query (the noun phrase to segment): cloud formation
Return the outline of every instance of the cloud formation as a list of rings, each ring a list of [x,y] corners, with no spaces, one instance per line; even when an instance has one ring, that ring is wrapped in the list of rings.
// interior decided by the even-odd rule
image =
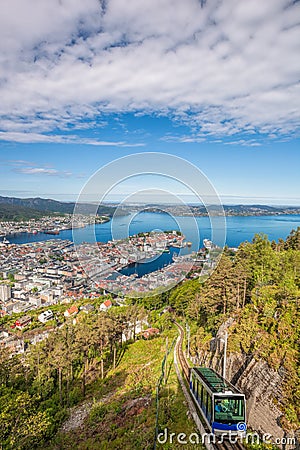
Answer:
[[[47,168],[34,167],[30,167],[28,168],[21,168],[15,169],[15,172],[19,173],[32,175],[33,174],[39,174],[54,175],[58,175],[61,173],[55,169]],[[63,173],[66,175],[67,175],[65,172]],[[69,172],[68,175],[71,175]]]
[[[29,132],[11,132],[7,131],[3,132],[0,131],[0,140],[7,141],[12,141],[20,143],[61,143],[66,144],[70,143],[85,144],[96,146],[100,146],[127,147],[139,147],[145,145],[142,143],[136,143],[132,144],[122,141],[102,141],[95,139],[85,138],[81,138],[75,135],[62,135],[48,134]]]
[[[0,27],[0,40],[2,48],[0,60],[0,94],[1,138],[23,142],[27,137],[38,143],[40,135],[50,139],[47,134],[82,126],[95,127],[94,118],[107,113],[124,112],[167,115],[190,126],[195,140],[208,136],[232,136],[242,132],[250,135],[258,132],[274,136],[290,135],[297,130],[300,122],[299,61],[300,34],[299,30],[300,2],[291,0],[249,1],[229,0],[116,0],[21,0],[3,0],[1,4]],[[52,139],[65,139],[58,135]]]
[[[12,171],[19,174],[32,175],[41,175],[63,177],[68,177],[72,176],[81,177],[80,175],[74,175],[71,171],[59,170],[47,165],[40,166],[33,162],[25,160],[16,159],[14,160],[7,160],[3,163],[12,167]]]

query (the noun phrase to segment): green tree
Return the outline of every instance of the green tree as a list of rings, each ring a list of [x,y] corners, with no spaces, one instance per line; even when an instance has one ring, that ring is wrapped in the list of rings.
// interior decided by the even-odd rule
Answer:
[[[32,397],[26,392],[17,391],[16,393],[7,392],[0,396],[0,441],[9,448],[16,449],[32,449],[35,444],[41,443],[49,431],[51,424],[51,419],[45,411],[38,411],[37,409],[38,403],[36,398]]]

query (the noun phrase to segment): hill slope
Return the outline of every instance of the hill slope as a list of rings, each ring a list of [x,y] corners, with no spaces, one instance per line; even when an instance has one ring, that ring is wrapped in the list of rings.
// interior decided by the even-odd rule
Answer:
[[[42,211],[47,214],[51,212],[54,213],[63,213],[72,214],[76,203],[74,202],[62,202],[51,199],[46,199],[37,197],[35,198],[26,198],[6,197],[0,196],[0,207],[7,205],[11,207],[11,211],[15,210],[16,212],[20,210],[20,207],[29,209],[28,213],[30,213],[30,210],[37,211]],[[105,206],[101,205],[98,209],[98,214],[111,216],[114,212],[116,208],[109,206]],[[80,204],[80,212],[83,214],[90,214],[94,213],[95,205],[90,204]]]
[[[31,219],[38,219],[46,215],[46,213],[32,208],[26,207],[19,205],[19,206],[7,204],[0,204],[0,221],[25,221]],[[51,215],[53,213],[47,213]]]

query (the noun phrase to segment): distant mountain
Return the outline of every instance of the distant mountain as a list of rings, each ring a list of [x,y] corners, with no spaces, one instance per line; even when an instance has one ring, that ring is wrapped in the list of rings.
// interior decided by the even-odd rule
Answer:
[[[11,212],[14,208],[16,212],[22,208],[29,208],[34,215],[34,211],[43,212],[44,214],[53,213],[65,213],[72,214],[75,206],[75,202],[62,202],[51,199],[46,199],[37,197],[35,198],[26,198],[6,197],[0,196],[0,208],[4,205],[8,205],[12,207]],[[90,214],[94,213],[95,209],[95,205],[90,204],[80,204],[78,210],[81,214]],[[98,209],[98,214],[112,216],[117,207],[106,206],[100,205]]]
[[[208,212],[213,215],[218,215],[222,214],[222,209],[221,205],[208,205],[206,210],[206,207],[202,205],[188,204],[165,204],[161,205],[157,204],[147,204],[143,205],[139,204],[132,204],[128,205],[122,205],[122,209],[134,211],[139,211],[142,209],[146,209],[150,212],[166,212],[173,215],[184,216],[206,216]],[[272,215],[295,214],[300,214],[300,206],[278,206],[262,205],[258,204],[250,205],[238,204],[240,205],[222,205],[226,216],[255,216]]]
[[[26,198],[6,197],[0,196],[0,220],[18,220],[36,218],[52,214],[72,214],[76,203],[74,202],[61,202],[56,200],[37,197],[33,198]],[[120,209],[119,204],[110,204],[106,205],[100,205],[98,209],[98,214],[111,217],[115,214],[122,215],[126,215],[132,212],[147,209],[147,211],[158,212],[164,211],[175,216],[180,215],[207,216],[207,211],[204,206],[196,205],[183,205],[134,204],[122,205]],[[223,205],[226,216],[250,216],[255,215],[259,216],[266,215],[291,214],[300,214],[300,207],[259,205]],[[95,204],[83,203],[77,205],[76,211],[82,214],[94,214],[95,210]],[[210,213],[218,215],[222,212],[220,206],[209,206]]]
[[[224,210],[227,215],[264,215],[268,214],[272,215],[283,214],[300,214],[300,207],[292,206],[275,206],[255,204],[253,205],[245,205],[241,204],[239,205],[223,205]]]

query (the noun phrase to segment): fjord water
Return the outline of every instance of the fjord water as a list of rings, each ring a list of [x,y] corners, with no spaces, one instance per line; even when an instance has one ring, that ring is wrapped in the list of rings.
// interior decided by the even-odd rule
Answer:
[[[76,230],[76,242],[94,242],[96,234],[96,240],[100,242],[106,242],[113,238],[118,239],[142,232],[157,230],[176,230],[180,229],[192,244],[191,250],[197,250],[205,238],[212,239],[217,245],[222,245],[222,230],[217,228],[222,226],[222,221],[215,220],[217,225],[212,233],[210,221],[208,217],[196,217],[195,219],[188,217],[173,217],[166,213],[142,212],[137,214],[132,214],[129,216],[122,216],[114,217],[112,221],[95,225],[95,228],[91,225]],[[300,215],[279,215],[277,216],[232,216],[226,218],[226,244],[231,247],[238,247],[241,242],[246,241],[251,241],[256,233],[263,233],[267,235],[269,239],[278,241],[279,237],[285,239],[292,230],[300,226]],[[73,240],[72,230],[63,230],[56,236],[40,233],[35,235],[31,234],[23,233],[8,236],[9,241],[13,243],[26,243],[54,239],[64,239]],[[196,222],[197,230],[195,228]]]

